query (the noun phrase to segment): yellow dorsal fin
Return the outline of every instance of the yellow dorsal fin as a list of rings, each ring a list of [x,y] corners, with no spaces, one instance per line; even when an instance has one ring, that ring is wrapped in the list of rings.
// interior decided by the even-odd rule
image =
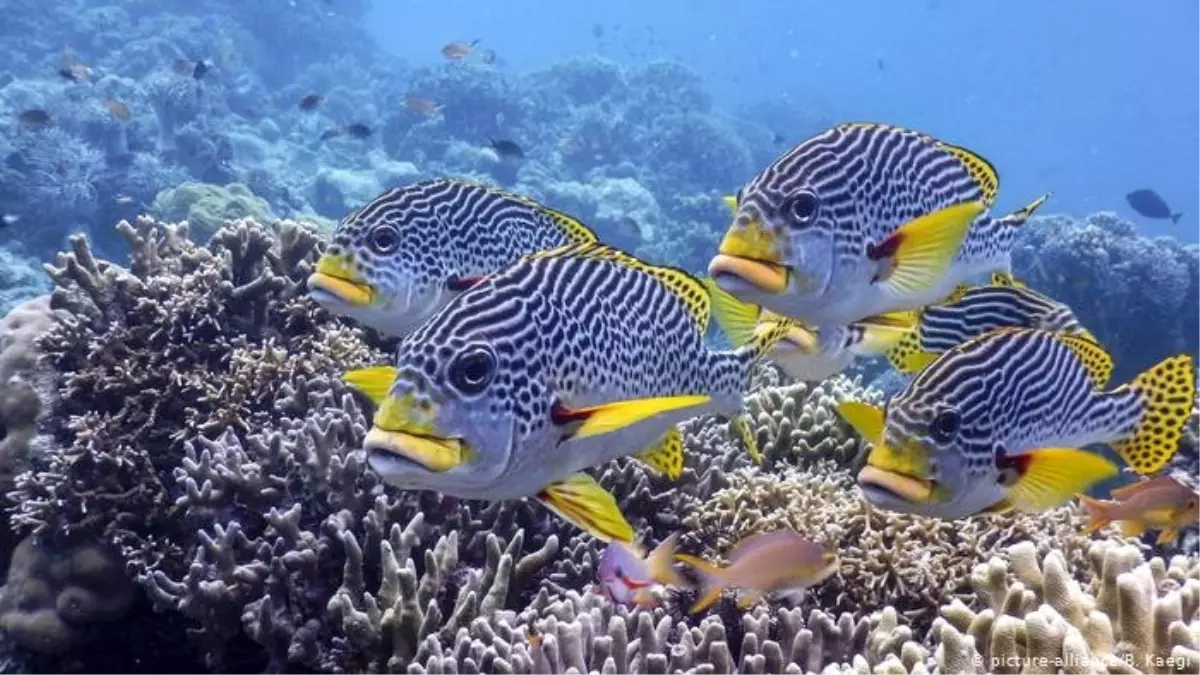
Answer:
[[[999,184],[997,172],[990,162],[981,156],[965,148],[940,141],[937,141],[938,145],[941,149],[958,158],[982,193],[984,205],[988,208],[994,203]]]
[[[654,447],[637,455],[637,458],[672,481],[678,479],[682,472],[685,457],[683,436],[678,427],[672,427]]]
[[[1141,374],[1131,383],[1116,390],[1120,393],[1127,388],[1137,392],[1142,400],[1142,413],[1131,437],[1112,444],[1125,461],[1139,473],[1144,475],[1158,472],[1167,464],[1179,447],[1183,429],[1190,416],[1196,392],[1194,364],[1189,355],[1177,355],[1164,360]]]
[[[1106,386],[1111,376],[1114,367],[1112,358],[1105,349],[1096,343],[1078,335],[1056,334],[1056,338],[1071,349],[1078,357],[1097,389],[1101,389]]]
[[[700,280],[710,297],[712,314],[721,330],[735,347],[743,345],[750,341],[754,334],[755,329],[764,311],[758,306],[742,302],[723,289],[712,278],[704,277]]]
[[[586,225],[578,219],[566,213],[545,205],[527,196],[505,190],[489,185],[462,178],[449,178],[448,180],[476,186],[477,188],[503,198],[524,204],[538,211],[547,216],[566,233],[569,241],[573,243],[587,243],[599,241],[597,235]]]
[[[730,426],[733,432],[740,438],[743,445],[746,449],[752,460],[756,465],[761,465],[763,461],[763,456],[757,442],[754,434],[746,418],[742,416],[737,416],[730,419]]]
[[[608,261],[621,266],[648,274],[660,281],[668,290],[682,301],[702,331],[707,331],[710,315],[710,293],[701,281],[686,271],[677,268],[650,264],[618,249],[613,248],[597,242],[568,245],[528,254],[526,258],[532,259],[547,258],[587,258]]]
[[[586,438],[610,433],[641,422],[659,414],[689,408],[702,406],[712,400],[710,396],[702,395],[684,395],[619,401],[572,411],[571,416],[583,420],[582,424],[575,430],[573,436],[577,438]]]
[[[622,514],[614,497],[598,484],[594,478],[584,473],[576,473],[564,480],[547,485],[536,497],[542,504],[561,517],[604,542],[615,541],[630,544],[634,543],[634,530]]]
[[[378,405],[386,398],[396,377],[397,369],[391,366],[374,366],[350,371],[343,375],[343,381],[366,396],[374,403]]]
[[[722,201],[726,208],[728,208],[732,215],[736,215],[738,210],[738,204],[737,197],[733,195],[727,195],[722,197]]]
[[[879,283],[893,294],[901,297],[920,293],[936,285],[951,265],[971,225],[985,209],[983,202],[973,201],[950,206],[907,222],[878,245],[870,255],[887,267],[879,276]]]
[[[1017,458],[1022,469],[1022,473],[1008,490],[1009,498],[1015,508],[1025,511],[1044,511],[1060,505],[1078,493],[1082,493],[1102,480],[1117,475],[1118,467],[1106,459],[1096,454],[1072,448],[1047,448],[1033,451]]]
[[[877,443],[882,437],[884,426],[884,411],[878,407],[861,401],[843,401],[836,406],[837,412],[864,440],[870,443]]]

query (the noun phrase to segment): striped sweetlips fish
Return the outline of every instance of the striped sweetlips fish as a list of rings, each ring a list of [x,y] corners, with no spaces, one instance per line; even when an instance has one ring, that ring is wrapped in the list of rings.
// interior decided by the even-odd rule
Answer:
[[[834,127],[793,147],[745,185],[733,200],[737,213],[708,269],[710,276],[740,299],[816,327],[843,326],[866,317],[924,306],[945,298],[959,282],[994,271],[1009,272],[1011,246],[1017,229],[1042,202],[1045,195],[1014,214],[996,219],[987,215],[998,190],[998,176],[990,163],[973,152],[912,130],[875,123],[848,123]]]
[[[402,336],[412,331],[480,277],[513,263],[525,254],[569,244],[597,241],[594,233],[577,219],[523,196],[458,178],[437,178],[388,190],[340,222],[308,282],[310,298],[330,310],[388,334]]]
[[[712,350],[704,343],[710,315],[736,299],[680,270],[652,265],[600,244],[581,244],[533,254],[475,284],[400,343],[396,369],[378,368],[348,374],[346,380],[380,403],[364,443],[369,465],[388,483],[402,488],[431,490],[468,499],[502,500],[533,497],[562,517],[603,540],[633,541],[633,531],[611,495],[583,470],[623,456],[636,455],[672,479],[679,476],[683,463],[683,439],[676,423],[705,413],[729,417],[753,455],[757,453],[744,415],[743,399],[754,363],[781,337],[787,326],[727,352]]]
[[[1103,390],[1112,372],[1112,359],[1097,343],[1079,336],[1035,329],[999,329],[948,350],[918,374],[904,390],[889,401],[885,411],[859,402],[844,402],[838,411],[874,446],[858,476],[859,489],[869,502],[885,509],[947,519],[1012,509],[1036,511],[1055,507],[1118,471],[1106,458],[1077,448],[1094,443],[1108,443],[1137,473],[1150,474],[1162,469],[1176,450],[1193,405],[1195,380],[1191,356],[1179,355],[1165,359],[1124,386]]]
[[[1039,292],[1003,273],[993,273],[989,285],[975,286],[960,284],[944,302],[916,311],[918,325],[898,340],[887,352],[888,359],[899,372],[909,375],[918,372],[947,350],[993,330],[1001,328],[1032,328],[1078,336],[1097,342],[1091,333],[1082,326],[1070,307]]]

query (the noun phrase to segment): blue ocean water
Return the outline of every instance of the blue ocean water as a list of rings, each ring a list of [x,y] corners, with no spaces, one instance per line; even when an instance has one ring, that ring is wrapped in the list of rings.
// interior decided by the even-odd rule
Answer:
[[[995,162],[1005,183],[1000,207],[1018,207],[1043,191],[1055,192],[1048,210],[1077,214],[1111,210],[1133,219],[1146,234],[1167,234],[1194,242],[1200,232],[1199,158],[1200,70],[1197,59],[1200,6],[1192,2],[1135,3],[1122,0],[1081,0],[968,3],[945,0],[820,2],[689,0],[648,3],[626,0],[591,3],[514,0],[503,3],[431,4],[378,0],[370,13],[371,32],[385,49],[414,63],[427,62],[446,41],[480,38],[515,70],[540,68],[565,57],[596,53],[625,64],[652,58],[676,60],[699,72],[721,107],[733,112],[773,103],[816,109],[835,120],[880,120],[909,125],[971,147]],[[1125,202],[1124,194],[1138,188],[1154,188],[1178,211],[1193,212],[1177,225],[1138,217]]]

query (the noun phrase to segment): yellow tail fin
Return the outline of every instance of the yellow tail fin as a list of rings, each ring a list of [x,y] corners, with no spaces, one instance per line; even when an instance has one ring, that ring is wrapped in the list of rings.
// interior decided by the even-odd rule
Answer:
[[[365,395],[374,403],[378,405],[386,398],[396,377],[397,369],[391,366],[377,366],[359,369],[348,372],[342,378],[344,382]]]
[[[912,375],[918,373],[937,359],[938,355],[921,349],[921,336],[920,329],[916,328],[904,334],[886,354],[888,360],[897,371],[906,375]]]
[[[1144,372],[1126,387],[1138,393],[1143,403],[1142,415],[1131,437],[1112,444],[1124,460],[1140,474],[1152,474],[1162,469],[1178,449],[1184,426],[1190,416],[1196,392],[1194,364],[1189,355],[1177,355],[1163,361]]]
[[[859,354],[873,355],[886,353],[898,345],[908,335],[915,332],[919,316],[917,312],[911,311],[901,311],[869,317],[854,324],[861,329],[861,337],[854,350]]]
[[[725,587],[722,570],[710,563],[696,556],[685,554],[676,554],[675,559],[694,568],[701,580],[701,593],[688,612],[695,614],[702,611],[710,606],[719,599]]]
[[[882,285],[896,297],[918,294],[934,286],[949,268],[972,224],[985,209],[985,204],[977,201],[951,206],[908,222],[877,247],[877,259],[890,258],[891,269],[889,274],[882,275]]]

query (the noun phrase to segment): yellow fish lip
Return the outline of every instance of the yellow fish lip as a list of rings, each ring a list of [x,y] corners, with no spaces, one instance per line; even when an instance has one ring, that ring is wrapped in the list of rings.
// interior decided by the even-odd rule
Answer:
[[[865,488],[881,488],[894,495],[912,503],[919,504],[926,503],[932,498],[934,490],[934,481],[883,469],[870,465],[865,465],[860,471],[857,477],[858,486]]]
[[[814,333],[801,326],[793,326],[781,340],[776,347],[776,350],[782,353],[795,353],[807,355],[815,353],[818,347],[817,337]]]
[[[363,447],[368,454],[379,453],[404,459],[435,473],[442,473],[464,464],[469,453],[466,445],[461,439],[419,435],[401,431],[388,430],[375,426],[369,431],[364,440]]]
[[[775,294],[782,293],[787,289],[789,276],[788,268],[780,264],[732,255],[719,254],[710,261],[708,268],[708,275],[715,279],[722,274],[734,276],[765,292]]]
[[[365,307],[372,303],[374,296],[374,289],[367,284],[314,271],[307,280],[307,287],[310,292],[322,292],[348,305],[356,307]]]

